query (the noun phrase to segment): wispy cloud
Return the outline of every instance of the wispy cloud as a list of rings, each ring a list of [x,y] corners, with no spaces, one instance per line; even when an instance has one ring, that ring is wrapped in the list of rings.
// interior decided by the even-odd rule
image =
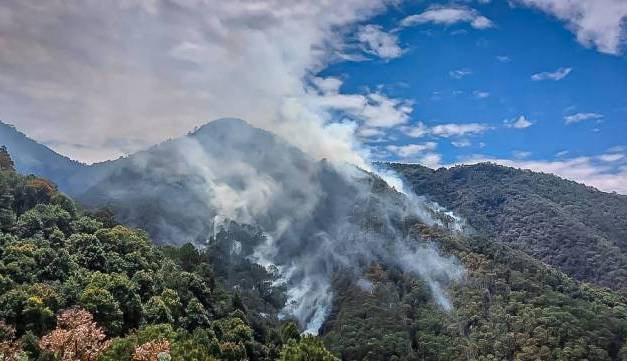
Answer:
[[[490,93],[486,91],[475,90],[474,92],[473,90],[473,95],[475,98],[482,99],[488,98],[490,95]]]
[[[361,94],[345,94],[338,91],[342,83],[339,79],[331,77],[323,78],[318,77],[313,80],[313,84],[316,89],[316,93],[310,93],[307,98],[309,103],[316,105],[317,108],[322,109],[341,112],[350,117],[357,120],[365,126],[371,128],[388,128],[404,124],[408,121],[413,109],[411,102],[407,100],[394,98],[389,97],[377,90],[377,91]]]
[[[516,150],[512,152],[513,157],[517,159],[523,159],[528,158],[533,154],[529,151],[526,151]]]
[[[436,149],[438,143],[432,142],[428,142],[421,144],[412,144],[397,146],[399,145],[389,145],[385,148],[389,151],[395,154],[404,158],[412,156],[428,151],[432,151]]]
[[[568,115],[564,117],[565,124],[572,124],[588,120],[598,120],[604,117],[602,116],[604,115],[597,113],[575,113],[577,114]]]
[[[511,61],[511,59],[510,57],[505,55],[500,55],[502,56],[497,56],[496,59],[500,62],[505,63]]]
[[[396,34],[385,32],[381,26],[371,24],[360,27],[356,35],[357,39],[361,44],[363,52],[374,55],[386,60],[393,59],[401,56],[404,51],[399,45],[399,40]]]
[[[405,126],[400,128],[405,134],[411,137],[417,138],[429,135],[446,138],[451,137],[459,137],[469,135],[474,135],[483,133],[491,129],[491,127],[485,124],[477,123],[450,123],[434,125],[430,127],[419,121],[418,123],[411,126]]]
[[[433,5],[422,13],[409,16],[401,21],[401,26],[411,26],[429,23],[445,25],[450,25],[458,23],[467,23],[474,28],[479,29],[485,29],[493,27],[494,25],[492,21],[475,10],[465,6],[441,6]]]
[[[471,74],[472,74],[472,70],[471,70],[467,68],[460,68],[462,69],[458,69],[449,71],[449,76],[452,78],[456,79],[460,79]]]
[[[460,148],[467,147],[471,146],[473,144],[467,139],[462,139],[458,140],[455,140],[451,141],[451,144],[456,147]]]
[[[462,136],[472,134],[479,134],[484,132],[490,129],[490,127],[484,124],[476,123],[450,123],[446,124],[442,124],[431,127],[430,133],[437,136],[444,137]]]
[[[414,138],[419,138],[429,134],[430,130],[428,126],[427,126],[422,122],[418,122],[410,126],[404,126],[400,128],[401,131],[407,135]]]
[[[572,68],[567,67],[563,67],[551,72],[542,72],[531,75],[531,80],[536,81],[551,80],[555,81],[562,80],[572,72]]]
[[[520,115],[520,116],[514,119],[508,119],[504,120],[504,126],[508,128],[522,129],[527,128],[532,126],[535,122],[532,121],[528,119],[523,115]]]

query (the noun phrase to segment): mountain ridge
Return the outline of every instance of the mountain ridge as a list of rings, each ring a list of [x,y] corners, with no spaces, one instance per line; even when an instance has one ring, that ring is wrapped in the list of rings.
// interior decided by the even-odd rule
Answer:
[[[416,165],[389,163],[389,167],[400,174],[414,191],[454,211],[467,220],[472,227],[502,242],[521,249],[536,258],[555,266],[578,279],[617,289],[624,289],[627,283],[627,196],[614,193],[606,193],[591,187],[550,175],[490,164],[467,165],[435,170]]]

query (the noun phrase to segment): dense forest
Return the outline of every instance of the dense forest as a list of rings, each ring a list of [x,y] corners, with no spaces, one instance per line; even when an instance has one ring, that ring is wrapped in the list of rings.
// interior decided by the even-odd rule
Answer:
[[[417,239],[436,244],[442,252],[456,256],[468,271],[463,281],[447,290],[455,307],[448,313],[435,304],[427,283],[394,267],[373,262],[364,276],[371,284],[366,288],[347,275],[338,274],[334,281],[335,303],[317,337],[302,335],[298,324],[279,316],[286,301],[286,288],[277,282],[276,273],[230,251],[234,239],[244,248],[257,243],[262,236],[254,227],[234,223],[218,232],[204,249],[187,244],[180,246],[154,246],[145,232],[118,225],[112,212],[103,210],[87,213],[45,179],[17,174],[8,155],[0,158],[0,353],[3,360],[328,360],[627,360],[627,300],[619,294],[578,281],[511,246],[480,235],[468,237],[418,223],[407,225],[407,232]]]
[[[627,196],[602,192],[590,187],[552,175],[522,170],[486,163],[433,170],[419,165],[394,163],[381,165],[388,166],[399,173],[417,194],[423,195],[464,217],[473,228],[491,238],[527,253],[533,257],[556,267],[576,279],[623,291],[627,288]]]
[[[190,245],[179,248],[156,248],[144,232],[117,225],[110,213],[105,211],[90,215],[80,211],[70,199],[58,192],[55,185],[46,180],[33,176],[22,176],[13,171],[10,159],[2,152],[0,182],[0,360],[11,360],[301,360],[314,358],[318,360],[336,360],[317,339],[300,335],[293,322],[272,323],[256,321],[251,318],[238,293],[224,288],[217,279],[208,260],[208,252],[200,253]]]

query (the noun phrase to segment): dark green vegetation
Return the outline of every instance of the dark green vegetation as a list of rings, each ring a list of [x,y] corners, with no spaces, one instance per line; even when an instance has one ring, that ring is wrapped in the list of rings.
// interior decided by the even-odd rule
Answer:
[[[316,360],[334,360],[317,340],[300,337],[293,322],[280,323],[274,313],[267,321],[249,313],[239,294],[225,290],[209,262],[219,251],[210,250],[200,253],[191,245],[160,249],[153,245],[145,233],[114,224],[107,213],[88,215],[77,210],[73,202],[58,192],[52,183],[34,176],[22,176],[11,170],[11,164],[2,156],[0,178],[0,360],[50,360],[56,358],[66,360],[155,360],[156,349],[165,350],[173,360],[305,360],[316,354]],[[88,311],[86,319],[71,326],[72,319],[57,325],[59,311],[76,308]],[[70,347],[78,347],[81,357],[68,355]],[[74,339],[77,345],[71,346],[66,339]],[[107,340],[96,339],[100,331]],[[97,326],[90,324],[90,313]],[[99,348],[104,352],[88,353]]]
[[[475,238],[454,237],[435,230],[416,225],[411,231],[421,234],[424,239],[437,239],[442,249],[457,256],[467,268],[468,274],[466,281],[450,290],[456,308],[449,314],[443,312],[430,301],[430,293],[424,284],[393,269],[374,266],[368,276],[375,286],[371,294],[353,286],[343,287],[335,310],[324,328],[324,337],[331,350],[348,360],[610,360],[626,360],[627,304],[624,298],[614,293],[578,283],[562,273],[508,246]]]
[[[318,340],[301,336],[295,323],[278,321],[277,315],[285,300],[285,289],[271,286],[275,276],[269,271],[231,254],[225,241],[236,239],[245,247],[258,242],[259,233],[253,228],[234,224],[218,234],[207,249],[200,251],[190,245],[155,248],[144,233],[116,225],[105,211],[91,216],[77,210],[72,201],[57,192],[53,184],[33,176],[25,177],[6,169],[0,173],[0,210],[2,234],[0,244],[0,284],[1,350],[32,359],[49,360],[53,355],[40,349],[38,339],[55,329],[58,311],[78,306],[90,312],[110,342],[98,357],[84,359],[127,360],[166,349],[173,360],[334,360]],[[564,274],[507,245],[487,241],[483,238],[456,236],[415,223],[407,231],[426,241],[434,241],[444,253],[456,255],[469,271],[465,281],[449,290],[456,308],[450,313],[445,313],[434,304],[429,289],[425,283],[394,268],[373,264],[365,276],[373,284],[371,289],[359,287],[349,278],[338,276],[335,285],[336,302],[321,330],[322,340],[335,355],[347,360],[626,360],[627,306],[624,298],[612,292],[577,283]]]
[[[537,259],[554,266],[576,279],[622,291],[627,288],[627,196],[601,192],[595,189],[551,175],[522,170],[490,164],[482,164],[434,170],[417,165],[392,164],[388,165],[403,176],[417,194],[424,195],[464,217],[474,229],[490,238],[520,250]]]
[[[428,284],[389,265],[372,263],[363,276],[371,284],[361,285],[348,275],[338,274],[333,281],[334,302],[318,338],[301,337],[297,324],[278,318],[287,298],[285,285],[276,285],[277,270],[265,269],[232,251],[236,241],[246,255],[264,236],[254,227],[230,222],[200,250],[191,245],[155,247],[146,233],[117,224],[111,211],[84,212],[46,180],[13,172],[11,158],[0,153],[0,350],[7,359],[52,359],[55,350],[59,360],[65,355],[55,342],[69,335],[103,352],[80,360],[154,360],[164,349],[172,360],[333,360],[334,355],[344,360],[627,360],[627,302],[624,297],[624,266],[626,197],[604,193],[556,177],[491,165],[483,165],[434,170],[412,165],[391,165],[413,185],[415,191],[463,215],[478,232],[476,236],[461,236],[413,222],[403,230],[419,242],[432,242],[445,254],[456,256],[468,271],[464,281],[447,290],[455,308],[447,314],[435,304]],[[134,210],[137,223],[149,223],[168,206],[174,216],[180,209],[146,199]],[[76,327],[66,324],[60,311],[69,310],[87,318]],[[130,174],[147,185],[154,181],[158,168],[150,168],[151,173]],[[182,217],[176,225],[206,230]],[[164,168],[177,162],[161,156]],[[125,171],[133,171],[133,163],[121,159],[125,164]],[[374,192],[390,191],[382,184]],[[603,289],[598,285],[614,287],[619,292]],[[177,177],[165,186],[176,187]],[[186,201],[176,207],[195,206]]]

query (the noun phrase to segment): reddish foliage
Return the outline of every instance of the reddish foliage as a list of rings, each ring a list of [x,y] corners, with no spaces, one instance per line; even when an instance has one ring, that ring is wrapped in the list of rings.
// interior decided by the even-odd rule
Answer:
[[[137,347],[134,351],[132,361],[158,361],[158,355],[162,353],[169,353],[170,349],[170,344],[168,340],[154,340]]]
[[[23,351],[20,345],[15,339],[15,330],[12,326],[6,325],[5,322],[0,320],[0,360],[7,361],[14,361],[18,360],[18,355]]]
[[[107,340],[104,331],[93,321],[93,317],[87,310],[76,308],[61,311],[57,318],[57,328],[40,339],[39,346],[43,349],[52,352],[61,360],[66,361],[89,361],[96,360],[101,353],[109,347],[111,342]]]
[[[49,196],[53,195],[55,191],[55,188],[54,184],[44,179],[38,178],[34,178],[36,179],[31,179],[27,182],[26,186],[30,188],[34,188],[36,191],[41,192]]]

